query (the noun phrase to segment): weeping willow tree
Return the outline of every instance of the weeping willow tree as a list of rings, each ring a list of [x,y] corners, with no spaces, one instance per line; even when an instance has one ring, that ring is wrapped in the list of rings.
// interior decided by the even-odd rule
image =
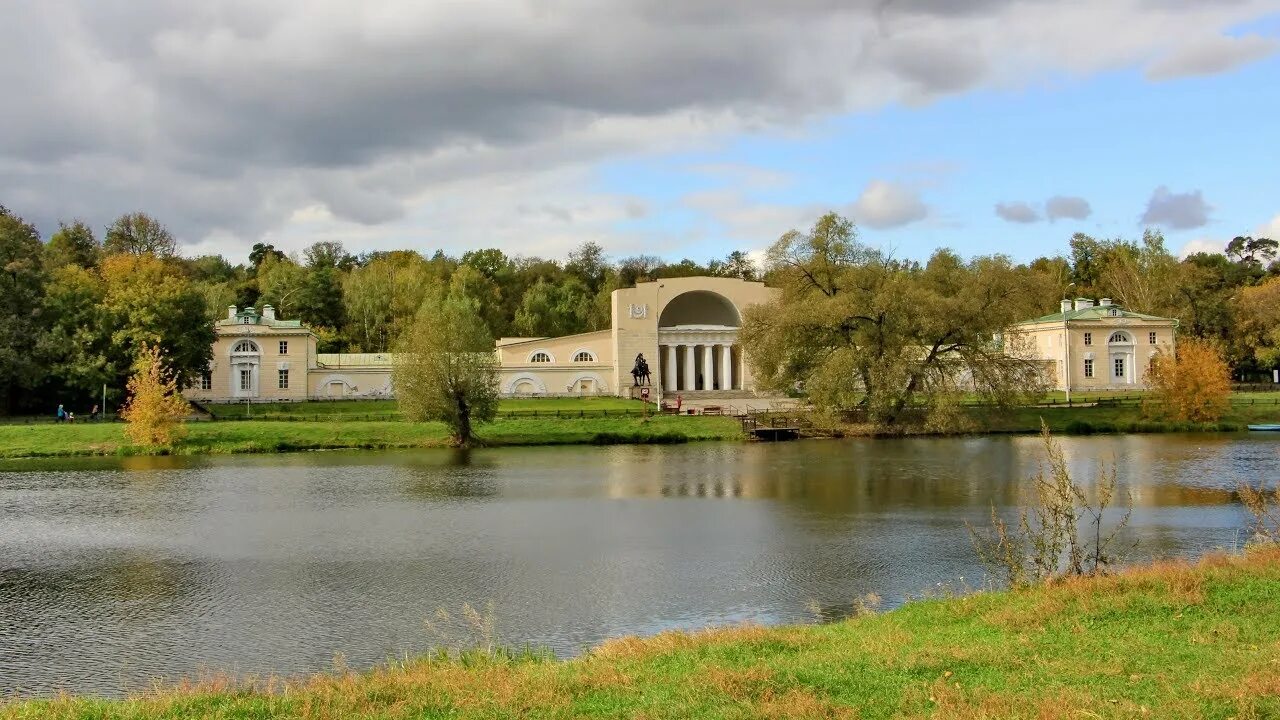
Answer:
[[[926,264],[898,260],[858,242],[852,222],[832,213],[822,216],[808,233],[789,231],[770,248],[767,259],[770,283],[781,290],[775,301],[746,309],[741,337],[758,384],[775,392],[801,388],[817,409],[833,411],[864,407],[872,421],[886,426],[900,423],[907,411],[923,409],[931,423],[954,411],[957,399],[972,393],[1001,406],[1043,394],[1046,377],[1043,367],[1004,338],[1012,323],[1035,313],[1031,274],[1002,256],[979,257],[966,262],[950,250],[937,251]]]
[[[498,399],[498,362],[492,336],[474,301],[457,293],[442,297],[434,294],[425,300],[412,325],[399,342],[393,370],[393,381],[400,410],[407,419],[418,421],[442,421],[451,429],[453,444],[464,447],[472,444],[474,424],[491,421],[496,414]]]

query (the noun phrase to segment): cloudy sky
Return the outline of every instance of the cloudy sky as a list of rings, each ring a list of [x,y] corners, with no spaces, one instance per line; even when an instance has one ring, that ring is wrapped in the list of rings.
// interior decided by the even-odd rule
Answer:
[[[970,254],[1004,251],[1020,259],[1061,251],[1073,231],[1137,238],[1145,225],[1161,227],[1175,250],[1219,245],[1236,234],[1280,232],[1280,0],[535,0],[203,0],[1,0],[0,202],[48,231],[77,216],[99,228],[121,212],[143,209],[170,225],[188,254],[219,252],[238,262],[256,240],[294,251],[318,240],[340,240],[352,251],[406,247],[455,253],[479,246],[556,257],[590,238],[616,256],[645,252],[704,260],[737,249],[755,250],[831,208],[853,217],[867,242],[920,258],[942,245]]]

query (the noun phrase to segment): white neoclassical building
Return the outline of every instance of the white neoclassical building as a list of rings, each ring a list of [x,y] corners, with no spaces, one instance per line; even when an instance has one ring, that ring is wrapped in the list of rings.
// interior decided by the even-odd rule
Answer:
[[[502,338],[494,346],[500,362],[500,392],[505,395],[633,395],[632,369],[638,355],[644,354],[652,374],[652,382],[666,392],[686,394],[692,399],[755,391],[738,337],[743,311],[751,305],[769,301],[775,291],[761,283],[718,277],[686,277],[639,283],[636,287],[616,290],[612,295],[612,328],[564,337]],[[262,309],[229,307],[226,317],[214,323],[216,335],[210,371],[184,393],[193,400],[210,402],[293,401],[310,399],[391,397],[392,354],[318,354],[316,336],[298,321],[277,319],[270,305]]]
[[[1019,323],[1010,329],[1009,338],[1018,351],[1043,362],[1052,384],[1059,390],[1127,390],[1144,388],[1152,358],[1161,350],[1171,352],[1175,349],[1177,320],[1128,311],[1105,297],[1096,302],[1088,298],[1062,299],[1059,312]]]

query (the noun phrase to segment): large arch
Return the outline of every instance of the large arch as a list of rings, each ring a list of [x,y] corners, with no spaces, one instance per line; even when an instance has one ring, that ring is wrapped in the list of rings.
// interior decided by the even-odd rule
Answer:
[[[575,375],[569,382],[566,387],[566,391],[571,393],[581,389],[580,383],[584,380],[588,380],[594,383],[594,388],[590,391],[594,394],[606,394],[608,391],[608,385],[605,379],[595,372],[583,372]]]
[[[533,385],[535,393],[546,394],[546,385],[540,377],[532,373],[517,373],[510,378],[506,390],[507,394],[528,394],[519,389],[523,386]]]
[[[658,327],[701,326],[741,327],[741,317],[735,305],[727,298],[715,292],[704,290],[693,290],[682,293],[671,299],[663,309],[658,321]]]

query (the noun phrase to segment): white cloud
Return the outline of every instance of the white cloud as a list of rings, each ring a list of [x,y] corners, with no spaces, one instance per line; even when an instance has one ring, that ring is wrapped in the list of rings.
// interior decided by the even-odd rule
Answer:
[[[1280,214],[1278,214],[1269,221],[1269,222],[1259,226],[1255,232],[1254,236],[1260,238],[1267,238],[1280,241]]]
[[[1216,35],[1186,44],[1173,50],[1147,67],[1146,76],[1150,79],[1159,81],[1189,76],[1218,74],[1267,57],[1280,50],[1280,40],[1254,35],[1236,37],[1224,35]]]
[[[928,213],[928,209],[915,190],[905,186],[882,180],[872,180],[850,208],[852,218],[857,224],[877,229],[887,229],[901,226],[924,219]]]
[[[1204,40],[1274,10],[1276,0],[1237,0],[1213,3],[1166,0],[799,0],[785,4],[758,0],[651,0],[429,3],[400,0],[282,0],[265,4],[232,0],[43,0],[8,4],[0,32],[0,78],[14,102],[0,114],[0,185],[10,191],[4,202],[47,230],[60,218],[82,217],[98,228],[125,210],[143,209],[160,217],[190,248],[236,250],[268,237],[303,243],[306,232],[331,232],[348,238],[353,251],[392,247],[411,241],[438,245],[511,243],[510,250],[546,253],[587,232],[611,233],[616,245],[649,240],[615,233],[606,217],[639,201],[596,193],[598,178],[583,170],[604,159],[688,149],[737,132],[796,133],[817,118],[904,102],[921,103],[983,87],[1018,87],[1063,74],[1077,76],[1152,63],[1153,73],[1226,70],[1262,51],[1258,40]],[[865,193],[868,227],[924,217],[923,203],[890,186]],[[296,220],[297,211],[319,206],[334,216],[328,225]]]
[[[1208,253],[1222,253],[1226,244],[1225,241],[1207,237],[1201,237],[1186,242],[1178,252],[1178,257],[1184,259],[1190,255],[1201,252]]]
[[[1205,202],[1201,191],[1197,190],[1184,193],[1174,193],[1165,186],[1160,186],[1153,191],[1146,210],[1141,218],[1141,224],[1158,225],[1174,230],[1192,229],[1204,226],[1208,223],[1208,214],[1213,208]]]

